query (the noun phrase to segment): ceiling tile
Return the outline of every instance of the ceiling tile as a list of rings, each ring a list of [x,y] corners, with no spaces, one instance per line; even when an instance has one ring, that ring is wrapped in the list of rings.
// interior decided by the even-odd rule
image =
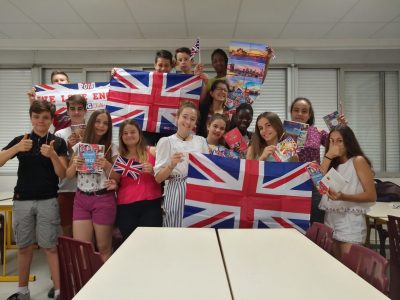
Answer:
[[[15,23],[32,23],[32,20],[30,19],[25,15],[17,8],[11,4],[6,0],[0,0],[0,8],[1,6],[0,15],[0,23],[8,23],[6,22]]]
[[[237,24],[236,32],[233,38],[248,39],[273,39],[278,38],[281,32],[285,25],[284,23],[265,23],[267,24],[257,23],[252,24],[246,23]]]
[[[19,9],[32,18],[35,22],[40,23],[78,23],[82,22],[81,18],[78,16],[68,3],[62,0],[37,0],[33,1],[19,0],[10,0],[15,6],[19,7]]]
[[[170,23],[166,24],[166,23],[143,23],[138,25],[140,29],[143,34],[144,38],[156,38],[160,39],[167,38],[173,38],[177,39],[182,38],[187,38],[186,29],[185,24],[181,23],[172,24]]]
[[[92,0],[68,0],[74,8],[84,20],[88,23],[133,23],[134,20],[128,6],[126,5],[125,1],[121,0],[104,1]]]
[[[324,37],[334,25],[334,23],[324,23],[318,24],[313,23],[309,24],[287,24],[287,25],[280,36],[280,38],[292,38],[315,39]]]
[[[333,28],[326,36],[328,38],[368,38],[384,25],[386,23],[337,23]]]
[[[232,38],[233,35],[234,25],[233,23],[228,23],[220,24],[210,23],[204,24],[206,23],[196,24],[191,23],[189,24],[188,25],[189,33],[189,37],[197,37],[197,36],[201,38],[223,38],[227,39]]]
[[[243,23],[286,23],[296,6],[299,0],[287,0],[283,1],[265,0],[243,0],[239,14],[238,22]]]
[[[142,37],[140,32],[136,25],[137,24],[90,24],[90,26],[96,33],[100,38],[109,39],[125,39],[140,38]]]
[[[5,24],[0,24],[0,32],[2,32],[8,36],[8,37],[16,39],[43,39],[52,38],[52,36],[46,32],[39,26],[35,24],[14,24],[9,23]]]
[[[390,23],[385,26],[380,30],[371,36],[373,38],[390,38],[399,39],[400,37],[400,22],[393,22],[395,23]]]
[[[288,23],[335,23],[339,21],[345,14],[358,0],[334,0],[336,1],[328,0],[302,0],[295,10]]]
[[[346,22],[390,22],[394,18],[400,14],[400,0],[362,0],[357,3],[341,21]]]
[[[240,0],[217,0],[219,1],[211,0],[185,0],[185,8],[187,20],[188,23],[234,23],[237,17],[239,6]]]
[[[86,24],[56,24],[50,23],[52,24],[41,24],[42,27],[56,38],[63,39],[75,39],[98,38],[90,29]]]
[[[153,0],[149,1],[137,0],[126,0],[129,7],[135,19],[139,23],[173,23],[184,22],[184,13],[182,4],[182,0]]]

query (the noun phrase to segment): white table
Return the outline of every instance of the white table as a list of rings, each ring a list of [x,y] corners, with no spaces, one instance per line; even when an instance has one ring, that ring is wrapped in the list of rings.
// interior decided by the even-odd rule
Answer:
[[[384,220],[388,220],[388,215],[392,215],[395,216],[400,217],[400,208],[394,208],[393,205],[399,205],[399,202],[377,202],[372,206],[371,206],[370,210],[367,214],[367,216],[374,218],[379,218]]]
[[[160,228],[138,228],[79,292],[73,299],[137,299],[144,300],[171,299],[175,300],[184,299],[215,300],[231,299],[231,296],[215,229]]]
[[[218,230],[227,271],[235,300],[270,299],[315,299],[319,300],[340,299],[388,299],[387,297],[308,239],[304,235],[293,229],[277,229],[257,230],[235,229]]]

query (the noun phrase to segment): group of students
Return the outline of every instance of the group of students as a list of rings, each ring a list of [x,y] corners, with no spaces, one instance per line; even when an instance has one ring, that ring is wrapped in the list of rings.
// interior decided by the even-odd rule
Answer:
[[[28,278],[35,237],[38,244],[46,253],[55,291],[55,298],[59,297],[60,279],[56,246],[60,216],[63,233],[78,239],[91,242],[94,238],[102,259],[107,260],[112,254],[112,233],[115,223],[125,240],[139,226],[155,226],[178,227],[182,226],[189,152],[195,152],[239,158],[274,161],[272,154],[277,144],[286,135],[279,116],[272,112],[265,112],[257,116],[254,133],[247,131],[253,119],[253,110],[250,104],[241,104],[233,116],[224,111],[229,87],[225,80],[227,57],[223,50],[217,48],[212,55],[212,62],[218,77],[210,79],[203,74],[202,66],[196,66],[195,71],[191,71],[190,49],[178,48],[175,56],[177,67],[184,73],[196,72],[203,80],[202,100],[199,108],[191,102],[183,102],[177,113],[177,133],[167,136],[145,132],[133,120],[125,120],[119,127],[119,145],[112,144],[112,123],[110,114],[105,110],[97,110],[91,114],[82,138],[72,132],[70,126],[84,123],[86,111],[86,100],[78,95],[70,96],[66,102],[67,114],[62,121],[54,124],[57,130],[54,135],[48,131],[55,118],[55,106],[47,102],[35,100],[34,90],[29,92],[31,103],[29,112],[33,129],[31,133],[16,137],[0,152],[0,167],[15,156],[19,159],[18,178],[14,193],[13,225],[18,251],[19,290],[7,299],[29,299]],[[331,190],[322,198],[315,188],[312,194],[311,222],[324,222],[334,228],[335,254],[338,258],[349,249],[350,243],[361,243],[365,240],[366,229],[364,215],[368,207],[376,198],[371,163],[362,151],[344,116],[338,118],[340,125],[328,132],[315,127],[314,111],[311,102],[305,98],[298,98],[293,101],[290,110],[292,120],[309,124],[308,134],[304,147],[297,152],[296,161],[320,163],[323,173],[334,167],[349,183],[341,192]],[[80,142],[104,145],[106,150],[104,157],[96,159],[95,164],[104,172],[89,174],[76,171],[85,162],[76,153]],[[113,169],[113,164],[118,155],[142,163],[142,174],[136,179],[118,174]],[[222,135],[236,126],[246,140],[249,146],[246,152],[237,152],[226,147]],[[170,72],[173,66],[172,54],[167,50],[157,51],[155,63],[155,72]],[[63,72],[54,72],[51,82],[68,83],[68,76]],[[325,157],[320,161],[320,145],[325,146]]]

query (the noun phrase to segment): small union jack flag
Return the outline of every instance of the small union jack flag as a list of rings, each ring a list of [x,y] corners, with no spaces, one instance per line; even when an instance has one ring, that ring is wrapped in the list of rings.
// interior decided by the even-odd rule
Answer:
[[[199,53],[200,49],[200,43],[199,38],[197,38],[195,43],[192,47],[191,49],[191,53],[190,58],[193,59],[196,54]]]
[[[135,180],[139,178],[142,172],[142,169],[143,165],[132,159],[128,159],[119,155],[114,163],[113,168],[115,172],[124,176],[130,177],[134,179]]]

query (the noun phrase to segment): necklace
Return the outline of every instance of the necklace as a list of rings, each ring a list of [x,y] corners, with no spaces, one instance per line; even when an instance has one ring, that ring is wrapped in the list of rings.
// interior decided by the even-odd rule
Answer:
[[[183,137],[177,132],[176,134],[178,138],[182,140],[182,141],[186,141],[190,136],[190,133],[187,137]]]

